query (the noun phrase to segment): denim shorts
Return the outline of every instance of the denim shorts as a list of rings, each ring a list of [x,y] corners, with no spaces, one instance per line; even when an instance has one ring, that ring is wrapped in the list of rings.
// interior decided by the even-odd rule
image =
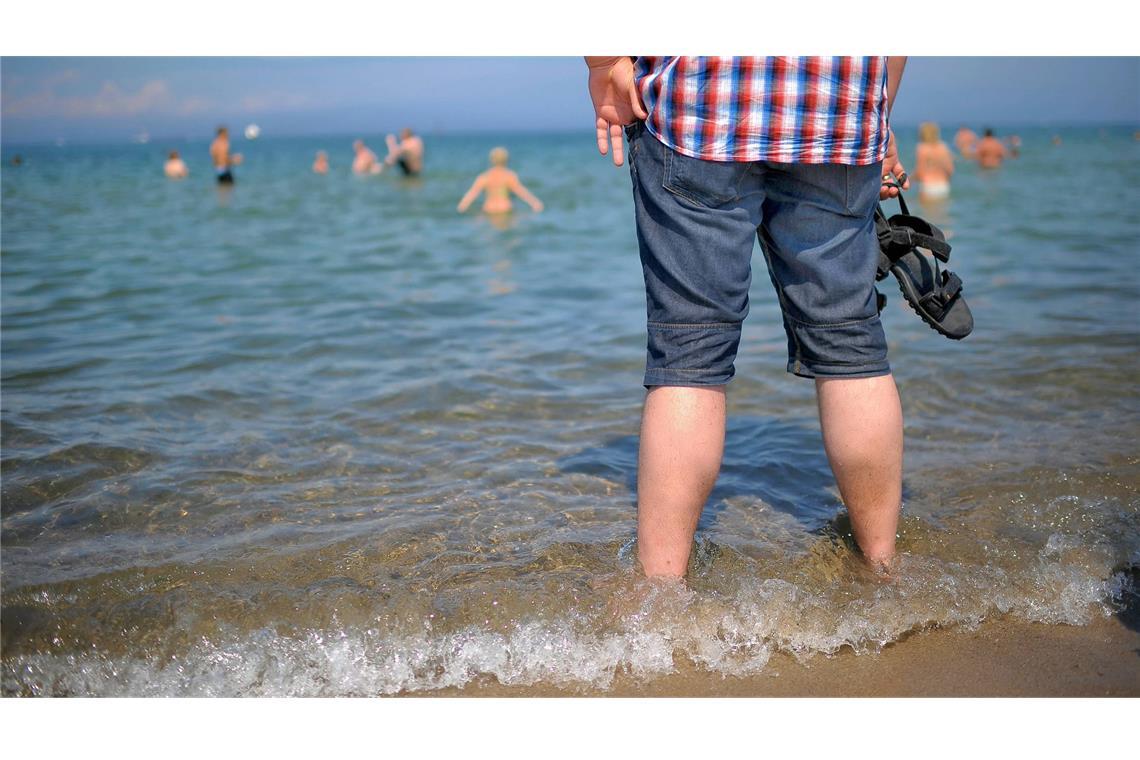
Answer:
[[[686,156],[661,143],[640,122],[626,127],[638,238],[647,296],[648,345],[644,383],[647,387],[721,385],[732,379],[743,321],[748,314],[753,236],[757,234],[780,305],[788,341],[788,371],[803,377],[871,377],[890,373],[885,336],[878,314],[874,284],[879,250],[872,217],[881,184],[880,165],[794,164],[767,162],[715,162]]]

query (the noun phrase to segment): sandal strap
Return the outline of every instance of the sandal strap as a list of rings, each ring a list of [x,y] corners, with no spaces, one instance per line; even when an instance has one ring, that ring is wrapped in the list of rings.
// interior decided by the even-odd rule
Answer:
[[[888,264],[909,253],[916,248],[926,248],[939,260],[945,263],[949,260],[950,247],[947,243],[929,235],[917,232],[908,227],[897,226],[885,227],[880,226],[877,233],[881,251],[888,260]]]
[[[935,257],[944,262],[948,262],[951,248],[945,241],[917,231],[907,226],[897,225],[891,225],[891,244],[904,249],[902,254],[913,248],[917,247],[929,249]]]
[[[899,191],[896,199],[899,203],[902,213],[909,215],[909,211],[903,196],[903,188],[899,183],[893,180],[888,180],[881,183],[883,186],[895,188]]]
[[[921,232],[907,224],[897,214],[888,220],[879,203],[874,208],[874,221],[880,244],[892,248],[887,253],[893,261],[914,247],[925,248],[940,261],[945,262],[950,261],[950,247],[942,231],[926,220],[913,216],[915,220],[929,228],[937,237]],[[906,200],[903,196],[903,186],[892,179],[881,184],[885,187],[892,187],[898,190],[898,194],[895,198],[903,217],[911,216],[911,210],[906,208]],[[903,249],[895,254],[895,246]]]
[[[951,246],[946,241],[940,230],[930,223],[908,214],[900,215],[888,219],[883,212],[881,206],[877,204],[874,213],[874,224],[881,251],[887,256],[888,262],[880,261],[879,273],[881,279],[885,275],[884,264],[889,270],[889,264],[917,247],[928,249],[939,260],[945,263],[949,261]],[[910,224],[905,223],[908,217],[929,228],[935,234],[931,235],[917,230]]]
[[[947,303],[957,297],[963,287],[962,281],[959,276],[952,272],[947,270],[943,270],[942,275],[942,283],[939,290],[945,298]]]
[[[920,301],[925,306],[936,306],[943,311],[951,305],[961,292],[963,285],[962,281],[955,273],[943,270],[938,278],[939,282],[931,292],[921,297]]]

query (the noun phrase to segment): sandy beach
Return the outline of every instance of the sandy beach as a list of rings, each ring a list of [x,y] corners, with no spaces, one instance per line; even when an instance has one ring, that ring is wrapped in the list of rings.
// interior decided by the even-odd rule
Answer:
[[[503,687],[490,679],[464,688],[418,694],[414,696],[505,697],[609,696],[632,697],[1140,697],[1140,618],[1134,610],[1107,618],[1099,617],[1088,626],[1039,625],[1009,617],[985,622],[975,630],[958,627],[925,631],[907,636],[873,654],[855,655],[848,649],[833,657],[816,655],[801,663],[787,654],[775,655],[764,672],[756,677],[720,677],[695,670],[688,662],[678,662],[676,672],[644,684],[624,675],[617,678],[611,690],[604,692],[528,687]]]

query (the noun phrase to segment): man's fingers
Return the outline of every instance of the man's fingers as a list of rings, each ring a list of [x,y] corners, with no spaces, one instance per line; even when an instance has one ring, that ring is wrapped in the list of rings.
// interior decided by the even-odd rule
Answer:
[[[624,146],[622,136],[622,126],[618,124],[614,124],[610,126],[610,138],[613,148],[613,161],[615,166],[622,166],[624,159]]]
[[[895,183],[903,189],[910,189],[910,180],[902,164],[895,162],[893,166],[884,165],[882,181],[884,183],[880,191],[880,199],[895,197],[899,195],[899,189],[893,185],[889,187],[886,183],[891,182]]]
[[[621,166],[624,161],[624,148],[622,136],[622,126],[618,124],[612,124],[599,116],[596,122],[596,133],[598,149],[603,156],[609,154],[611,143],[613,150],[612,160],[615,166]]]
[[[600,117],[596,121],[596,132],[597,144],[600,154],[604,156],[608,154],[609,150],[608,141],[608,131],[609,123]]]
[[[909,189],[909,178],[904,166],[899,162],[896,161],[891,169],[890,174],[893,175],[895,181],[905,189]]]
[[[894,186],[887,186],[887,182],[895,182],[905,189],[909,189],[909,179],[902,164],[897,159],[897,155],[887,155],[882,165],[882,180],[883,184],[880,190],[880,199],[883,200],[899,196],[899,190]]]
[[[899,160],[895,137],[892,129],[888,133],[888,143],[885,157],[882,164],[883,182],[895,181],[905,189],[909,189],[909,179],[906,174],[906,170]],[[881,198],[898,196],[898,189],[884,187],[881,191]]]

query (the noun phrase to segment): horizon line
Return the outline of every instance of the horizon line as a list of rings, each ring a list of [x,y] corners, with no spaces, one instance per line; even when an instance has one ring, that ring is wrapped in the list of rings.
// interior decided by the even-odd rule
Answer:
[[[214,136],[208,131],[199,136],[163,134],[151,135],[143,129],[131,135],[101,136],[89,136],[78,138],[53,137],[47,138],[25,138],[7,139],[0,130],[0,147],[16,146],[41,147],[124,145],[128,144],[147,145],[158,142],[209,142]],[[586,127],[524,127],[514,126],[508,129],[499,129],[478,127],[455,130],[434,128],[417,132],[424,137],[438,137],[492,135],[543,134],[547,135],[584,133],[593,138],[592,128]],[[1097,127],[1112,127],[1140,129],[1140,122],[1112,120],[1062,121],[1013,121],[992,120],[978,123],[988,127],[1034,129],[1042,128],[1063,129]],[[286,131],[256,138],[259,140],[334,138],[356,138],[383,137],[389,133],[346,130],[332,131]],[[908,121],[895,122],[894,127],[917,128],[923,121]],[[969,120],[942,120],[942,124],[964,124],[978,128]],[[145,134],[148,140],[141,142],[136,139]]]

